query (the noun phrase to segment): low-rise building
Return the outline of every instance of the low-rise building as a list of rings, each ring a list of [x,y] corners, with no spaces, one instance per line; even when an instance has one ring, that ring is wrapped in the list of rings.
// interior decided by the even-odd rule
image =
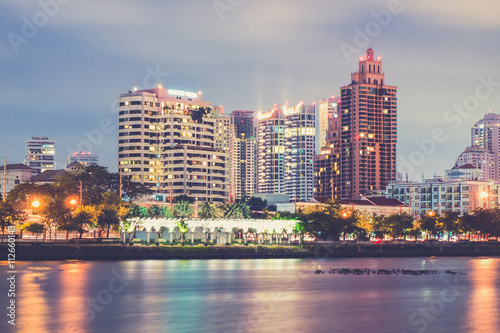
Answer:
[[[457,212],[461,214],[468,213],[478,208],[491,208],[499,206],[499,202],[498,191],[500,187],[500,183],[489,181],[480,181],[476,180],[443,178],[436,177],[433,179],[428,179],[421,182],[395,182],[389,183],[386,189],[386,197],[397,199],[409,206],[409,212],[414,215],[427,214],[432,211],[438,214],[446,210]]]
[[[3,174],[5,167],[6,171],[6,177],[0,181],[0,193],[4,193],[4,180],[5,182],[5,193],[9,193],[16,185],[23,183],[29,182],[30,180],[37,171],[29,166],[22,164],[7,164],[6,167],[1,165],[0,170]]]

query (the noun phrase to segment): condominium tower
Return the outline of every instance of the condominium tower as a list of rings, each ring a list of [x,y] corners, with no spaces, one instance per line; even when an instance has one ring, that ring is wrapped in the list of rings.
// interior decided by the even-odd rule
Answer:
[[[119,101],[119,167],[123,176],[129,176],[132,181],[139,182],[149,187],[159,194],[157,198],[163,195],[175,197],[183,194],[193,197],[200,202],[223,202],[229,198],[228,191],[229,179],[227,173],[229,157],[222,147],[216,147],[217,141],[224,141],[222,136],[216,137],[216,132],[224,123],[217,123],[215,109],[210,102],[202,101],[200,93],[166,89],[159,84],[158,88],[129,92],[121,95]]]
[[[40,173],[49,170],[55,170],[55,141],[50,140],[46,137],[33,137],[30,139],[26,140],[25,149],[25,157],[24,164],[34,169],[36,173]]]
[[[235,199],[249,198],[253,196],[255,185],[255,150],[254,127],[254,111],[240,110],[242,111],[233,111],[231,114],[231,166],[231,192]]]
[[[500,180],[500,114],[487,113],[482,119],[477,122],[471,130],[471,143],[472,147],[482,147],[486,153],[492,154],[493,160],[491,164],[492,172],[485,175],[492,180]],[[487,169],[483,166],[480,166],[479,163],[471,163],[482,170]],[[488,162],[486,158],[482,160],[484,164]]]
[[[374,52],[371,48],[366,51],[366,58],[360,58],[358,72],[351,73],[351,83],[341,88],[341,108],[340,112],[341,122],[341,198],[347,198],[369,194],[375,191],[384,190],[388,183],[396,179],[397,112],[397,87],[386,85],[385,78],[380,57],[375,59]]]
[[[309,200],[313,195],[314,170],[313,165],[313,158],[315,151],[316,140],[315,119],[315,105],[306,105],[302,102],[296,106],[280,105],[265,113],[258,113],[257,118],[257,156],[258,176],[257,193],[274,193],[287,194],[291,198],[303,201]]]

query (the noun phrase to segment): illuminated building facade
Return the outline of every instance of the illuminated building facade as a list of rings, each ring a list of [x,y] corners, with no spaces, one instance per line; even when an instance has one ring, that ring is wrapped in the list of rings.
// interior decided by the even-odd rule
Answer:
[[[499,180],[495,178],[495,163],[494,154],[485,150],[483,147],[477,146],[472,147],[467,147],[460,155],[457,160],[455,167],[458,167],[469,164],[482,171],[485,180]]]
[[[451,211],[458,212],[462,214],[469,213],[478,208],[491,208],[498,207],[499,200],[498,195],[500,184],[489,181],[477,181],[462,179],[450,179],[436,178],[416,183],[400,182],[391,182],[386,189],[386,197],[397,199],[408,205],[408,212],[415,216],[421,214],[427,214],[431,211],[437,214],[447,211]]]
[[[360,58],[358,72],[351,74],[351,84],[341,87],[341,108],[340,112],[341,122],[341,198],[348,198],[369,194],[375,191],[383,190],[389,182],[396,179],[397,112],[397,87],[385,85],[385,76],[382,70],[382,62],[379,57],[375,59],[374,52],[371,48],[366,51],[366,58]]]
[[[254,111],[249,111],[242,110],[231,112],[231,136],[232,140],[231,161],[231,192],[235,199],[250,198],[253,196],[255,187],[255,150],[254,127]]]
[[[68,156],[65,162],[65,166],[67,166],[74,162],[77,162],[84,166],[93,165],[98,165],[98,156],[89,152],[76,152],[72,155]]]
[[[313,195],[314,171],[313,162],[316,144],[315,115],[315,105],[305,105],[301,103],[295,106],[280,105],[265,113],[258,113],[257,118],[257,158],[258,174],[257,193],[275,193],[288,194],[292,200],[296,197],[298,201],[308,201]]]
[[[328,118],[328,128],[325,136],[326,140],[325,145],[321,148],[320,153],[314,156],[314,197],[320,200],[333,199],[340,199],[339,195],[340,191],[340,175],[341,133],[340,126],[341,120],[335,113],[332,116]]]
[[[292,199],[296,197],[298,201],[307,201],[313,197],[314,179],[314,158],[316,143],[315,114],[315,105],[305,105],[301,103],[293,107],[288,106],[284,108],[284,114],[286,118],[285,125],[285,175],[285,194],[289,194]]]
[[[33,137],[30,139],[26,140],[25,151],[25,157],[24,164],[34,169],[36,173],[40,173],[49,170],[55,170],[55,141],[50,140],[46,137]]]
[[[319,138],[319,144],[318,149],[326,146],[327,133],[329,126],[330,119],[334,117],[338,117],[338,109],[340,102],[340,98],[332,96],[331,98],[325,100],[321,100],[318,105],[318,116]]]
[[[256,126],[257,138],[257,193],[285,194],[285,178],[284,174],[285,168],[285,124],[286,120],[283,111],[284,105],[276,106],[271,110],[265,113],[257,113],[257,120]]]
[[[485,174],[493,180],[500,180],[500,115],[491,113],[487,113],[484,118],[478,121],[471,130],[471,143],[472,147],[482,147],[486,153],[492,154],[493,162],[493,169],[491,173],[487,173]],[[487,159],[483,159],[483,164],[488,164]],[[477,164],[469,162],[475,166],[481,168],[477,162]]]
[[[229,157],[222,147],[216,148],[217,140],[223,140],[223,136],[217,136],[216,130],[225,123],[218,123],[217,114],[210,102],[202,101],[201,94],[177,90],[165,89],[160,86],[158,88],[124,93],[119,98],[119,166],[123,176],[129,176],[133,181],[142,183],[158,193],[157,199],[162,201],[170,196],[174,198],[183,194],[193,197],[199,202],[223,202],[229,198],[229,178],[227,173]]]

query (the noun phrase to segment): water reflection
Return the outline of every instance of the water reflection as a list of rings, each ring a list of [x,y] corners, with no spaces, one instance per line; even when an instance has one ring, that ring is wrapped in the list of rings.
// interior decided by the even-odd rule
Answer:
[[[471,291],[468,315],[468,323],[470,328],[476,332],[500,332],[500,326],[499,317],[500,305],[498,285],[499,281],[499,259],[478,259],[471,262],[472,269],[471,276]]]
[[[446,303],[446,307],[435,321],[429,322],[427,332],[467,332],[471,331],[500,332],[497,314],[500,304],[499,259],[434,259],[410,258],[404,259],[382,258],[376,259],[298,260],[294,259],[259,260],[195,260],[92,262],[42,262],[22,263],[18,281],[18,327],[21,332],[173,332],[330,332],[415,332],[421,327],[409,324],[410,315],[421,308],[431,306],[447,286],[444,281],[458,278],[461,287],[469,285],[454,302]],[[432,276],[347,276],[327,274],[329,267],[388,269],[396,268],[413,269],[455,269],[469,274],[461,276],[438,275]],[[89,300],[98,297],[103,290],[108,290],[115,273],[122,274],[127,283],[98,311],[90,312]],[[325,274],[304,274],[305,270],[319,267],[325,270]],[[0,322],[0,332],[5,331]],[[7,281],[0,281],[2,287]]]

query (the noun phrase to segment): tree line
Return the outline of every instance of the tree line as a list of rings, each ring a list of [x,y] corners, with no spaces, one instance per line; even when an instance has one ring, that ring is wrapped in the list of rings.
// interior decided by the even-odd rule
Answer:
[[[382,239],[387,236],[397,239],[405,239],[409,237],[416,239],[422,238],[439,240],[444,238],[451,239],[460,235],[470,240],[472,235],[483,239],[500,236],[500,208],[480,208],[475,210],[470,214],[461,215],[457,212],[445,211],[441,214],[432,214],[422,215],[417,218],[405,212],[386,215],[364,213],[358,210],[351,210],[344,208],[337,202],[329,201],[325,205],[301,211],[296,215],[299,221],[296,226],[297,233],[302,234],[306,233],[319,239],[326,239],[339,240],[348,237],[364,240],[374,237]]]

